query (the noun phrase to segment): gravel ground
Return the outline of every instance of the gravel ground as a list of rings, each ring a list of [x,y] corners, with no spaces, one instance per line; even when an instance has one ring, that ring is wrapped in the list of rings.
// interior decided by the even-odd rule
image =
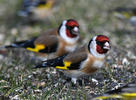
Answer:
[[[136,27],[132,26],[126,18],[121,20],[115,17],[111,11],[117,7],[135,7],[136,1],[134,0],[75,0],[73,3],[73,0],[60,0],[56,6],[54,7],[52,15],[51,15],[43,20],[38,22],[34,24],[29,24],[27,19],[21,18],[16,15],[20,8],[21,3],[16,0],[0,0],[0,45],[4,45],[12,43],[14,41],[28,39],[31,37],[39,35],[43,31],[47,30],[49,28],[57,27],[62,20],[70,18],[76,19],[80,23],[81,35],[84,39],[81,44],[87,43],[88,40],[93,36],[97,34],[103,34],[109,36],[111,41],[112,47],[110,51],[107,56],[105,65],[102,69],[95,73],[90,76],[86,76],[78,80],[82,80],[82,84],[78,84],[75,86],[60,72],[57,70],[52,68],[42,69],[33,69],[33,66],[40,60],[36,60],[39,58],[38,55],[22,49],[9,49],[7,52],[0,56],[0,99],[7,100],[7,99],[18,100],[47,100],[45,99],[54,100],[76,100],[74,99],[84,100],[88,99],[88,100],[94,96],[101,94],[112,89],[117,88],[132,81],[136,81],[136,31],[135,33]]]

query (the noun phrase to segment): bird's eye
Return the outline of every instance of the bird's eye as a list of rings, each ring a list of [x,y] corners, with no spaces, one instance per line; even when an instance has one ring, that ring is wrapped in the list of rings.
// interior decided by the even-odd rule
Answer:
[[[101,46],[102,48],[106,42],[110,43],[107,41],[96,41],[97,45]]]
[[[66,25],[67,29],[71,30],[75,27],[73,26],[67,26]]]
[[[99,41],[96,41],[97,45],[100,45],[100,47],[103,43]]]

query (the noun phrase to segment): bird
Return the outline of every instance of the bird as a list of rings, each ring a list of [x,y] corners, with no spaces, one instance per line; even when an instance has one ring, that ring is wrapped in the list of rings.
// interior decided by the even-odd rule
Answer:
[[[79,25],[77,21],[73,19],[69,19],[67,20],[63,20],[59,27],[54,29],[50,29],[47,31],[36,37],[31,38],[31,39],[20,41],[18,41],[10,45],[6,45],[1,47],[2,48],[24,48],[30,51],[42,54],[48,54],[46,55],[54,53],[57,56],[61,56],[70,52],[74,51],[76,48],[78,44],[78,40],[80,39],[80,32]]]
[[[88,45],[86,44],[78,48],[72,52],[62,56],[54,58],[55,59],[50,59],[43,61],[35,66],[34,68],[40,68],[53,67],[57,69],[59,69],[67,76],[71,78],[72,83],[76,84],[77,82],[77,78],[81,77],[82,76],[91,74],[95,72],[102,67],[104,63],[105,55],[109,51],[111,47],[110,45],[110,41],[108,37],[104,35],[97,35],[93,37],[92,38],[89,42]]]
[[[24,17],[28,17],[33,18],[35,16],[39,18],[46,18],[44,17],[49,16],[52,10],[51,10],[53,7],[56,1],[57,0],[23,0],[22,8],[23,9],[19,11],[18,14],[19,16]]]
[[[104,93],[101,95],[93,98],[92,100],[103,100],[112,99],[110,98],[114,99],[129,100],[135,100],[136,98],[136,83],[134,80],[133,82],[124,84],[124,85],[115,89],[110,90],[105,93]]]
[[[136,16],[136,8],[127,8],[119,7],[113,10],[113,11],[119,14],[120,14],[126,18],[130,18],[132,16]]]
[[[130,22],[132,26],[136,26],[136,8],[131,8],[133,7],[129,8],[117,7],[119,8],[114,9],[113,11],[115,16],[121,19],[125,19],[129,21]]]

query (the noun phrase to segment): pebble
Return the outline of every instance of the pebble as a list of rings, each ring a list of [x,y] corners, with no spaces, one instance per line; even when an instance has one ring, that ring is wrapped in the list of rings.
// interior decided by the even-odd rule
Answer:
[[[5,38],[4,33],[0,34],[0,43],[2,43]]]
[[[33,91],[36,93],[40,93],[43,92],[39,89]]]
[[[97,83],[95,84],[98,85],[98,80],[97,80],[93,78],[92,77],[92,82],[93,82]]]
[[[20,100],[19,97],[19,95],[15,95],[15,96],[10,99],[12,100]]]
[[[11,34],[13,35],[17,35],[18,31],[16,28],[12,28],[14,29],[11,29]]]
[[[124,58],[122,61],[122,64],[125,65],[129,65],[131,63],[126,59],[128,58]]]

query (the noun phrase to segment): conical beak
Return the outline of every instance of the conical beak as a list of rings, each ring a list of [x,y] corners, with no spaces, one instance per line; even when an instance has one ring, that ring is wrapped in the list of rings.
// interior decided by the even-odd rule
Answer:
[[[72,33],[76,35],[77,35],[81,32],[79,32],[79,28],[78,27],[74,27],[72,30]]]
[[[109,50],[110,49],[110,45],[109,42],[107,42],[105,43],[103,48]]]

